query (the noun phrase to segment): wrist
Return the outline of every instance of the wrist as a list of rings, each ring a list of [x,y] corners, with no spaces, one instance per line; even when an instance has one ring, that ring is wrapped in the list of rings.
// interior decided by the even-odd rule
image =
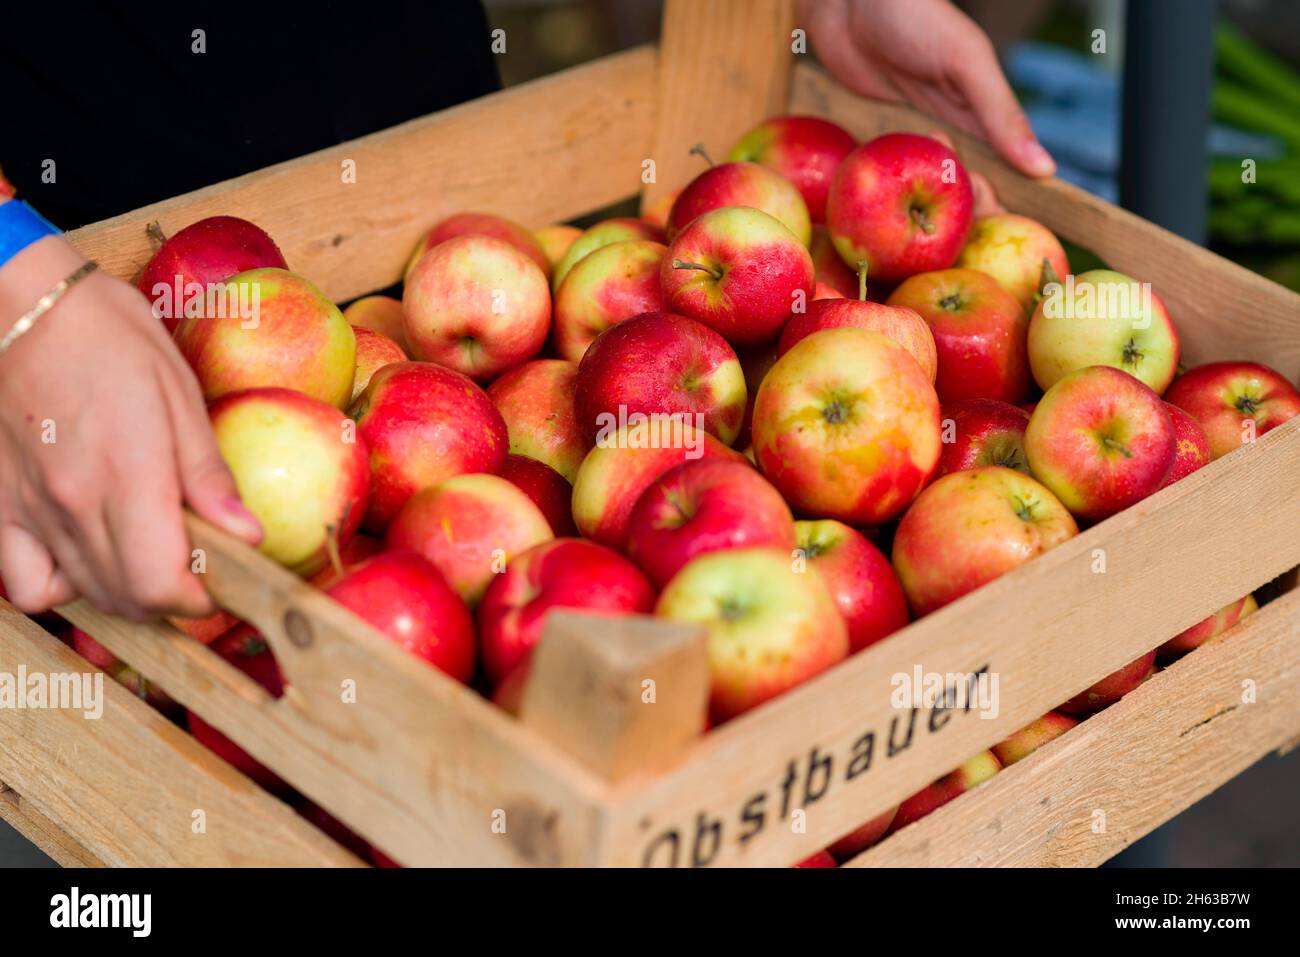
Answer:
[[[24,248],[0,268],[0,335],[6,333],[20,317],[33,307],[41,297],[85,262],[85,258],[62,235],[49,235]]]

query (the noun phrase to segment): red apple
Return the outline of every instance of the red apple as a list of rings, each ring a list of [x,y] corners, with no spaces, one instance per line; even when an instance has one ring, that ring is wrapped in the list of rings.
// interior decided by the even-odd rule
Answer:
[[[407,281],[415,265],[429,249],[454,238],[465,236],[486,236],[505,242],[533,261],[545,275],[550,275],[551,261],[533,233],[519,224],[495,214],[468,212],[463,212],[448,217],[431,228],[420,240],[408,261],[404,276]]]
[[[994,399],[974,398],[944,403],[941,409],[944,444],[937,474],[941,476],[953,472],[990,465],[997,465],[1014,469],[1028,475],[1030,471],[1024,451],[1024,434],[1030,418],[1029,413],[1019,407]]]
[[[748,464],[721,460],[704,460],[680,464],[657,478],[642,494],[633,508],[628,525],[628,554],[660,588],[688,562],[702,554],[727,549],[770,546],[791,550],[795,544],[795,526],[790,510],[775,488]]]
[[[433,564],[416,552],[397,550],[377,555],[356,566],[326,589],[326,593],[412,655],[431,664],[460,682],[469,682],[474,670],[475,637],[472,619],[464,603]]]
[[[571,268],[555,295],[555,341],[557,350],[563,358],[576,363],[581,360],[594,339],[602,333],[631,316],[663,309],[663,298],[660,282],[660,270],[667,248],[659,243],[646,240],[613,243],[590,253]]]
[[[269,648],[260,634],[250,626],[244,625],[210,646],[212,650],[240,671],[254,680],[276,698],[283,696],[285,684],[279,668]],[[271,770],[263,765],[193,711],[187,711],[187,722],[191,733],[196,740],[263,788],[274,793],[284,794],[292,790],[291,786]]]
[[[1300,413],[1300,392],[1277,371],[1259,363],[1240,361],[1210,363],[1194,368],[1177,379],[1167,392],[1168,401],[1188,412],[1201,426],[1207,436],[1213,457],[1218,458],[1251,441]]]
[[[618,550],[625,549],[629,521],[634,505],[653,481],[679,463],[706,458],[719,458],[745,462],[744,456],[724,445],[713,436],[680,419],[656,427],[653,419],[630,421],[628,425],[598,437],[596,446],[588,453],[574,481],[573,516],[578,529],[583,536]]]
[[[682,414],[727,445],[733,442],[741,429],[746,402],[745,378],[739,359],[725,339],[708,327],[682,316],[663,312],[649,312],[630,318],[605,331],[591,343],[579,366],[575,398],[577,418],[589,442],[593,442],[604,424],[635,413]],[[573,282],[581,268],[602,253],[595,253],[576,267],[565,287]]]
[[[1051,711],[1022,728],[992,748],[994,754],[1005,768],[1027,757],[1036,750],[1079,724],[1078,719],[1058,711]]]
[[[510,450],[547,464],[572,483],[590,445],[579,426],[574,403],[579,366],[574,363],[557,359],[537,359],[517,367],[493,382],[486,392],[498,409],[508,429]]]
[[[771,168],[793,184],[800,192],[812,221],[818,223],[825,220],[827,196],[832,178],[839,164],[851,153],[857,144],[852,135],[836,124],[822,118],[810,116],[781,116],[768,119],[745,134],[726,157],[728,161],[756,162]]]
[[[922,617],[1018,567],[1078,533],[1076,523],[1062,504],[1045,488],[1027,475],[997,465],[950,473],[936,481],[921,494],[900,521],[893,540],[892,559],[913,612]]]
[[[954,262],[970,229],[973,212],[973,196],[970,178],[956,153],[933,138],[907,133],[887,133],[856,148],[840,165],[833,178],[827,203],[827,229],[841,258],[853,268],[864,262],[874,278],[894,282],[914,274],[949,268]]]
[[[667,234],[670,242],[694,220],[706,213],[727,207],[743,207],[762,211],[783,224],[806,249],[811,239],[811,225],[808,208],[798,189],[787,179],[765,166],[750,162],[730,162],[711,167],[692,180],[679,194],[668,217]]]
[[[196,619],[169,616],[166,621],[201,644],[210,644],[241,623],[239,619],[227,612],[221,609],[204,618]]]
[[[1156,659],[1156,651],[1152,650],[1115,672],[1107,676],[1061,705],[1058,710],[1075,715],[1088,715],[1101,710],[1114,703],[1144,682],[1150,675]]]
[[[793,315],[787,323],[780,338],[779,354],[784,355],[795,344],[813,333],[824,329],[848,327],[867,329],[880,333],[900,345],[911,354],[932,384],[936,381],[938,362],[935,340],[925,320],[913,309],[887,305],[859,299],[839,298],[812,301],[804,312]]]
[[[726,550],[700,555],[683,567],[661,592],[654,613],[665,618],[702,627],[706,632],[712,685],[710,708],[714,722],[724,721],[765,702],[841,661],[848,653],[847,631],[831,596],[818,576],[796,573],[787,549],[769,547]]]
[[[760,210],[733,206],[712,210],[691,221],[674,239],[662,267],[661,277],[666,308],[704,323],[735,345],[754,345],[776,338],[799,295],[806,301],[812,290],[814,278],[812,260],[801,241],[777,220]]]
[[[1135,377],[1109,366],[1093,366],[1068,374],[1048,390],[1033,413],[1025,433],[1025,452],[1032,474],[1053,492],[1075,516],[1097,522],[1126,508],[1162,488],[1171,470],[1177,448],[1172,420],[1159,396]]]
[[[1045,391],[1070,372],[1094,365],[1112,366],[1138,378],[1156,392],[1163,394],[1176,374],[1180,356],[1180,339],[1164,303],[1148,285],[1111,270],[1093,270],[1076,276],[1066,276],[1063,283],[1050,284],[1034,310],[1028,331],[1027,346],[1033,377]]]
[[[574,240],[553,270],[552,289],[558,291],[571,268],[588,255],[605,246],[618,242],[644,240],[663,243],[665,236],[662,228],[644,220],[635,218],[615,218],[602,221],[590,227]]]
[[[1028,398],[1032,386],[1026,350],[1027,316],[1014,297],[985,274],[966,269],[951,269],[914,276],[901,283],[888,298],[888,305],[912,308],[930,325],[937,353],[936,389],[942,402],[971,398],[991,398],[1015,404]]]
[[[494,574],[502,573],[512,557],[554,537],[545,516],[522,490],[498,475],[471,474],[454,477],[416,493],[405,504],[388,529],[386,544],[391,549],[412,549],[430,560],[465,601],[473,605],[481,598]]]
[[[674,190],[663,193],[658,199],[653,201],[642,210],[641,220],[659,229],[661,232],[666,229],[669,216],[677,198],[680,194],[680,190]]]
[[[290,388],[341,409],[350,399],[356,362],[355,334],[337,307],[306,279],[278,268],[261,268],[237,274],[226,281],[223,295],[214,296],[178,325],[174,334],[177,347],[193,369],[208,401],[245,389],[276,387]]]
[[[382,542],[362,533],[358,533],[348,542],[337,549],[337,565],[334,560],[336,556],[332,554],[330,563],[308,579],[308,583],[318,589],[325,590],[358,564],[382,552],[384,547]]]
[[[1068,258],[1057,237],[1042,224],[1028,217],[1004,212],[978,218],[974,223],[968,238],[956,261],[956,267],[975,270],[988,274],[1013,295],[1027,313],[1033,311],[1043,286],[1050,280],[1060,281],[1070,273]]]
[[[907,601],[896,573],[886,556],[861,533],[842,523],[832,520],[795,522],[796,548],[827,587],[846,625],[851,654],[883,639],[906,625],[909,619]]]
[[[551,299],[545,274],[536,262],[506,242],[488,236],[464,235],[439,243],[422,256],[407,276],[403,298],[405,339],[414,358],[435,362],[479,380],[488,380],[536,355],[546,340],[551,320]]]
[[[582,539],[564,538],[540,544],[512,558],[504,573],[493,578],[478,608],[477,615],[485,671],[495,687],[523,666],[542,636],[549,611],[556,608],[579,609],[616,615],[649,613],[654,603],[654,591],[649,581],[631,562],[609,549]]]
[[[1161,661],[1170,661],[1179,658],[1225,633],[1239,621],[1259,609],[1253,594],[1248,594],[1233,602],[1167,641],[1157,649],[1157,655]]]
[[[542,513],[556,536],[575,535],[576,531],[571,512],[572,486],[565,478],[548,465],[522,455],[510,454],[497,474],[524,491]]]
[[[811,517],[834,518],[850,524],[878,524],[902,512],[933,474],[941,451],[938,398],[922,369],[902,346],[876,332],[851,327],[819,331],[796,343],[766,374],[755,402],[753,429],[754,447],[759,466],[796,511]]]
[[[464,375],[431,363],[404,362],[382,367],[348,412],[370,451],[370,468],[373,481],[370,509],[365,516],[366,528],[381,533],[412,493],[461,473],[498,471],[505,459],[509,444],[505,422],[487,395]]]
[[[344,415],[334,407],[288,389],[268,388],[229,393],[208,408],[217,445],[232,473],[242,501],[262,525],[263,535],[259,551],[306,578],[326,565],[331,536],[342,547],[353,537],[367,508],[370,486],[367,444]]]
[[[824,226],[819,224],[813,228],[810,253],[814,266],[815,280],[819,288],[824,287],[823,294],[819,295],[814,291],[814,298],[834,298],[825,294],[825,290],[831,290],[839,296],[852,299],[858,297],[860,289],[860,280],[858,272],[843,261],[834,247]]]
[[[404,320],[401,301],[391,297],[382,295],[373,295],[357,299],[343,310],[344,319],[355,329],[364,328],[381,334],[398,344],[404,353],[408,352],[405,339]]]
[[[384,366],[407,360],[407,356],[396,342],[380,333],[361,327],[357,327],[353,329],[356,340],[356,365],[351,398],[354,402],[368,384],[374,373]]]
[[[1002,769],[999,761],[991,751],[983,751],[964,763],[957,769],[934,782],[902,802],[887,833],[891,834],[929,814],[992,777]]]
[[[879,841],[888,830],[898,810],[895,806],[866,822],[828,847],[829,854],[837,861],[841,863],[848,861]]]
[[[230,216],[213,216],[191,224],[164,241],[145,266],[136,285],[151,303],[156,317],[161,318],[169,332],[173,332],[185,314],[185,305],[197,296],[205,295],[209,286],[221,283],[239,273],[265,267],[288,268],[282,253],[267,233],[250,221]]]
[[[838,865],[834,857],[826,850],[822,850],[809,857],[791,866],[794,868],[836,868]]]
[[[71,630],[71,647],[91,664],[101,670],[136,696],[164,714],[178,713],[182,708],[162,688],[120,659],[87,633],[74,626]]]
[[[1208,438],[1196,419],[1183,409],[1166,401],[1165,407],[1170,416],[1174,430],[1176,446],[1174,464],[1162,487],[1170,485],[1207,464],[1213,459]]]

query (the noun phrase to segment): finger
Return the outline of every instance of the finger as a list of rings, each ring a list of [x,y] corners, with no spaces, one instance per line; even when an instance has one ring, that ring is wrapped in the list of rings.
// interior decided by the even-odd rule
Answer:
[[[991,184],[983,174],[967,167],[967,171],[972,184],[973,200],[973,214],[976,219],[1006,211],[999,201]],[[956,148],[950,136],[942,130],[933,130],[926,134],[956,152]]]
[[[56,564],[49,550],[25,529],[18,525],[7,524],[0,527],[0,567],[5,569],[5,587],[11,603],[26,614],[37,614],[74,600],[78,594]]]
[[[1025,114],[1001,71],[992,45],[982,36],[954,64],[955,80],[978,120],[984,137],[1004,159],[1021,172],[1031,177],[1046,177],[1055,173],[1055,162],[1036,138]]]

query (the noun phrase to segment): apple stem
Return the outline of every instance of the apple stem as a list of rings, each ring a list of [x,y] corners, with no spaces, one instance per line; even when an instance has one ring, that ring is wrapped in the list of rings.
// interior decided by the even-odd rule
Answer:
[[[1054,283],[1059,285],[1062,279],[1056,272],[1048,258],[1043,257],[1039,283],[1035,295],[1035,301],[1041,300],[1045,295],[1045,290],[1047,286]]]
[[[910,210],[910,214],[915,223],[920,227],[925,234],[929,235],[934,233],[936,227],[934,223],[928,221],[923,210],[919,207],[913,206]]]
[[[696,143],[689,151],[689,155],[697,155],[703,158],[710,168],[716,165],[707,152],[703,143]]]
[[[156,249],[166,242],[167,238],[159,223],[156,220],[149,223],[146,228],[147,235],[149,236]]]
[[[868,263],[864,260],[860,260],[857,264],[857,271],[859,287],[859,301],[867,301],[867,281]]]
[[[332,567],[338,577],[342,577],[345,572],[338,543],[338,527],[331,524],[326,527],[326,549]]]
[[[1120,442],[1110,437],[1105,437],[1102,444],[1109,448],[1118,451],[1127,458],[1133,458],[1134,453],[1128,448]]]
[[[700,263],[673,258],[672,263],[673,269],[693,269],[707,272],[719,280],[723,278],[722,271]]]

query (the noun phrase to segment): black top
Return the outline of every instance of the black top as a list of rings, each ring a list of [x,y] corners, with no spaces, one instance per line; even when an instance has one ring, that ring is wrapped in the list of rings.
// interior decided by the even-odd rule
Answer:
[[[371,0],[298,4],[228,0],[221,3],[25,0],[0,12],[0,167],[21,196],[59,226],[69,229],[349,139],[494,91],[500,87],[486,16],[479,0]],[[41,182],[46,160],[54,160],[54,183]],[[196,52],[200,29],[206,52]]]

